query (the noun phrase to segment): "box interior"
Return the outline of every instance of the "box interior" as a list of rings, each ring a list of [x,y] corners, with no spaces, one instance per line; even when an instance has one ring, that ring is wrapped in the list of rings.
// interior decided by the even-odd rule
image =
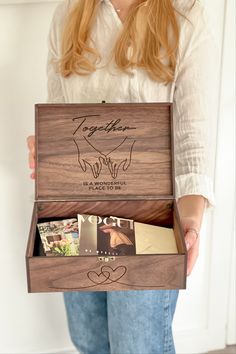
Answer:
[[[180,235],[181,233],[177,219],[178,215],[175,215],[175,204],[173,200],[151,200],[147,201],[110,201],[90,202],[86,201],[74,202],[37,202],[34,214],[35,224],[35,237],[33,245],[33,257],[41,256],[45,256],[38,229],[36,225],[38,223],[76,217],[78,213],[95,215],[108,216],[112,215],[132,219],[135,221],[174,229],[177,247],[179,253],[184,253],[185,249]]]

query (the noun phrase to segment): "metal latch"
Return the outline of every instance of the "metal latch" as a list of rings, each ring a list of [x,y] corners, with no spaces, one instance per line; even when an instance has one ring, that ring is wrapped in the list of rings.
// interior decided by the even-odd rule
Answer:
[[[115,260],[115,257],[106,256],[104,257],[98,257],[98,260],[102,262],[110,262]]]

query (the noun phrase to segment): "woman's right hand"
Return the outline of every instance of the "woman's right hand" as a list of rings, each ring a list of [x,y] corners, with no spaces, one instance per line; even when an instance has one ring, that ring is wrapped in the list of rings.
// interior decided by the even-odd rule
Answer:
[[[29,163],[29,168],[33,170],[32,171],[30,175],[31,179],[35,179],[35,136],[28,136],[27,141],[27,143],[29,151],[29,155],[28,159]]]

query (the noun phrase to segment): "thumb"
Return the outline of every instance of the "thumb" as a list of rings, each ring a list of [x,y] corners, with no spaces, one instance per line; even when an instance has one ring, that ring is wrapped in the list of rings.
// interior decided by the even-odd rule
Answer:
[[[190,250],[197,240],[199,236],[199,232],[198,229],[192,228],[190,228],[186,230],[185,236],[185,240],[187,251]]]

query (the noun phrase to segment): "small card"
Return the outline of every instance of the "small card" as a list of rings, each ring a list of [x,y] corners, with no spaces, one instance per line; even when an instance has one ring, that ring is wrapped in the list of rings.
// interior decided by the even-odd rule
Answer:
[[[178,253],[174,232],[172,228],[161,227],[152,225],[135,222],[135,230],[136,250],[136,254],[169,254]]]

